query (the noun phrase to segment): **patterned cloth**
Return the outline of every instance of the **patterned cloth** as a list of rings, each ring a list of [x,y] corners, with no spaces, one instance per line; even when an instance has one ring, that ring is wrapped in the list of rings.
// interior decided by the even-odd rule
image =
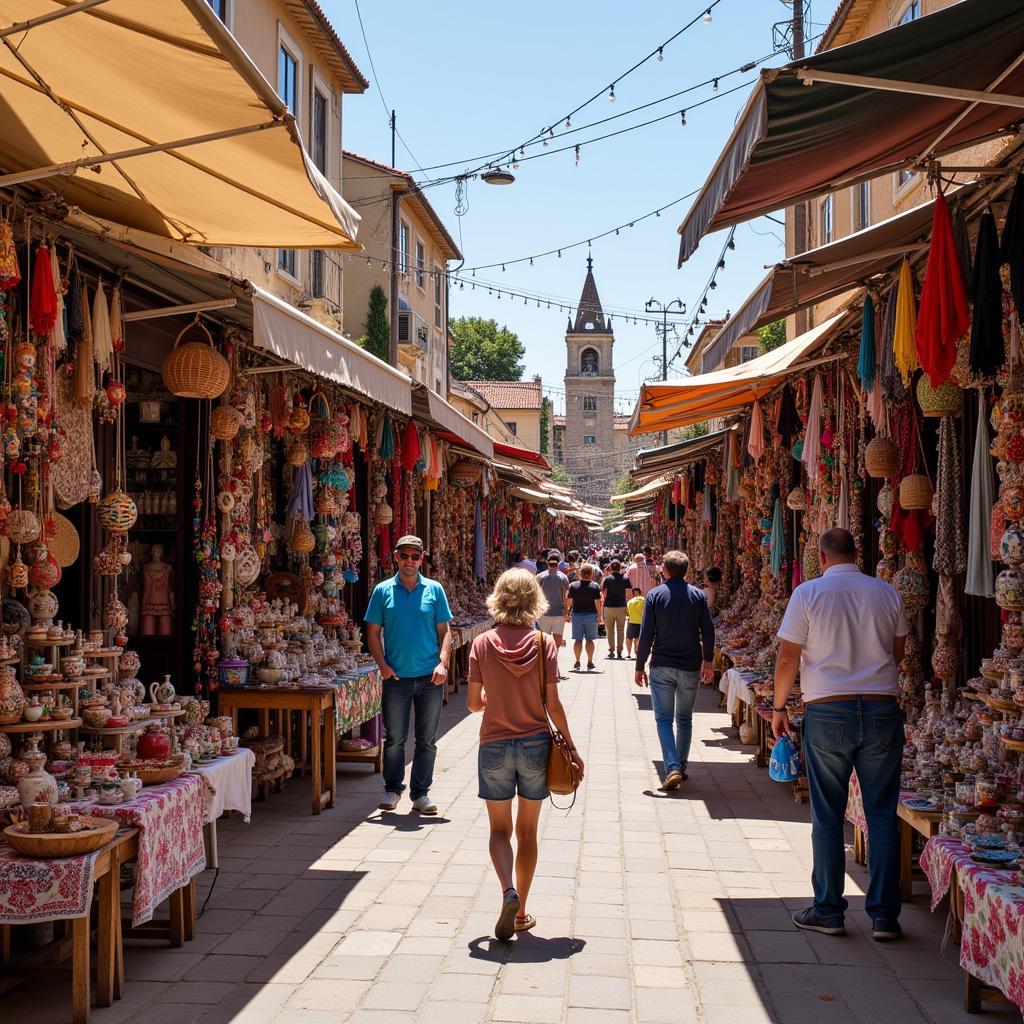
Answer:
[[[955,870],[963,896],[963,913],[960,962],[962,968],[987,985],[997,988],[1019,1008],[1024,1009],[1024,887],[1012,880],[1017,873],[985,867],[973,861],[966,849],[958,840],[946,837],[935,837],[929,840],[919,860],[932,888],[931,909],[935,908],[949,889]]]
[[[376,717],[381,710],[382,689],[379,670],[371,669],[338,679],[336,686],[335,711],[337,731],[339,735],[345,733]]]
[[[0,843],[0,925],[21,925],[84,917],[90,912],[98,852],[72,857],[53,859],[30,858],[21,856],[5,843]]]
[[[200,775],[186,774],[167,783],[145,788],[132,800],[109,806],[99,804],[88,807],[89,815],[111,819],[139,829],[138,852],[133,899],[133,927],[152,919],[157,907],[175,891],[186,885],[206,868],[203,831],[205,787]]]

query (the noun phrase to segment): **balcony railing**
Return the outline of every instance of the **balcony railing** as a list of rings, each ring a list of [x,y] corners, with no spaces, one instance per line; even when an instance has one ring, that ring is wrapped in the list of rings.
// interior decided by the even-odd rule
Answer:
[[[343,281],[343,269],[341,263],[325,250],[310,250],[309,255],[309,269],[307,291],[308,297],[312,299],[324,299],[338,310],[342,309]]]

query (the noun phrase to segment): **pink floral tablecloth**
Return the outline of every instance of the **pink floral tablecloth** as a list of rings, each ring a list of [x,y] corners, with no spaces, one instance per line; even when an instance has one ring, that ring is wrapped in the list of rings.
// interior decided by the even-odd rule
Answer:
[[[92,898],[98,852],[72,857],[53,859],[28,858],[20,855],[5,843],[0,842],[0,924],[21,925],[83,917],[89,913]]]
[[[998,989],[1013,1003],[1024,1011],[1024,887],[1016,880],[1018,873],[985,867],[973,861],[965,847],[955,839],[937,836],[929,840],[920,858],[920,863],[932,888],[931,906],[933,911],[948,890],[955,871],[963,896],[963,913],[960,962],[962,968],[986,984]]]
[[[134,800],[110,806],[94,805],[88,808],[88,814],[116,820],[139,829],[138,848],[133,899],[133,925],[137,926],[151,919],[156,909],[171,893],[187,884],[206,867],[203,831],[205,788],[202,778],[195,774],[185,774],[170,782],[144,788]]]

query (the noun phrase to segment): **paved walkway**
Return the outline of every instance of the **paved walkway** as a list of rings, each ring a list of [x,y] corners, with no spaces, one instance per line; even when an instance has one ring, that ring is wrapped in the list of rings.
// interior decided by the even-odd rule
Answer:
[[[700,692],[689,781],[673,796],[656,792],[659,755],[648,694],[633,689],[631,663],[600,661],[598,674],[572,675],[562,688],[575,738],[587,762],[587,781],[572,813],[544,811],[539,871],[529,907],[539,920],[537,930],[506,946],[490,938],[500,895],[487,858],[487,813],[476,795],[476,718],[466,714],[461,693],[445,711],[434,796],[443,812],[434,820],[410,816],[406,799],[394,815],[376,811],[380,779],[345,773],[339,781],[339,807],[316,818],[309,816],[306,782],[294,779],[284,795],[256,805],[252,823],[221,822],[221,871],[194,940],[181,949],[126,947],[127,999],[93,1014],[96,1024],[271,1024],[478,1024],[485,1021],[542,1024],[704,1024],[964,1022],[956,950],[940,956],[944,916],[929,914],[923,893],[903,913],[906,941],[885,946],[872,943],[862,909],[863,873],[851,862],[849,936],[839,939],[797,932],[788,915],[808,902],[809,812],[750,762],[750,749],[735,743],[711,690]],[[68,1017],[67,989],[19,989],[4,999],[5,1015],[19,1024],[54,1024]],[[985,1011],[991,1021],[1020,1020],[1016,1010]],[[213,874],[207,871],[199,894],[202,902]]]

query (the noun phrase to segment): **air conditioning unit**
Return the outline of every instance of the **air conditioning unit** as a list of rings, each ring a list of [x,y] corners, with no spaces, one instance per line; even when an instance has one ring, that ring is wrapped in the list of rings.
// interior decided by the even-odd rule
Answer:
[[[411,313],[399,313],[398,318],[398,340],[400,344],[404,343],[406,344],[410,342],[411,334]]]

